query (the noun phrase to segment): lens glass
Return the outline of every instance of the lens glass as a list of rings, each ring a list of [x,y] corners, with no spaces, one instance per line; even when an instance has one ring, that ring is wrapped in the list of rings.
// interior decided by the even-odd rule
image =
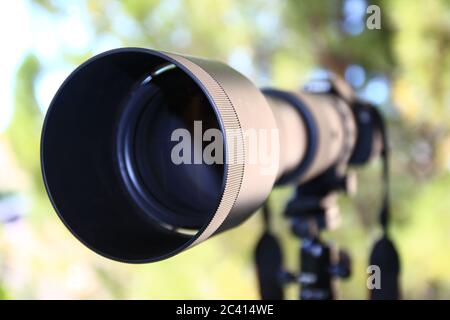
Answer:
[[[217,209],[222,193],[224,172],[223,157],[224,152],[220,128],[214,111],[205,94],[191,78],[181,70],[176,68],[166,68],[165,72],[155,72],[141,84],[138,90],[145,94],[135,94],[138,98],[131,107],[136,109],[138,113],[135,117],[134,125],[130,127],[131,146],[129,149],[134,179],[144,198],[146,212],[163,224],[178,228],[191,229],[200,229]]]

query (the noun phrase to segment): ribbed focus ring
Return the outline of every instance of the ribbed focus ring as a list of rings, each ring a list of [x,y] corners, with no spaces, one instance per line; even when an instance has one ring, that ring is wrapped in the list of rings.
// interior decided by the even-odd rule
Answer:
[[[198,79],[217,112],[224,134],[226,161],[226,172],[223,193],[218,207],[214,215],[207,226],[202,233],[190,246],[193,246],[208,238],[216,232],[224,221],[236,202],[241,188],[244,171],[245,148],[243,134],[241,125],[235,109],[229,97],[219,83],[208,73],[196,64],[185,58],[177,55],[169,55],[174,59],[187,68],[194,77]]]

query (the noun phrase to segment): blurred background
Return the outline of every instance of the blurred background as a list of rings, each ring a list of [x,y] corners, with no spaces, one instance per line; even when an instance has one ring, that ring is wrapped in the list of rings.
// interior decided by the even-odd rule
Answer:
[[[0,11],[0,33],[3,45],[0,62],[0,299],[84,298],[89,299],[224,298],[258,298],[256,279],[252,262],[253,248],[261,232],[261,216],[257,214],[243,225],[173,258],[156,264],[128,265],[107,260],[86,249],[67,231],[54,212],[45,193],[40,172],[39,148],[40,132],[45,111],[60,84],[77,65],[93,55],[109,49],[124,46],[138,46],[208,57],[226,62],[247,76],[260,86],[276,86],[288,89],[299,89],[309,78],[330,70],[346,78],[361,96],[379,105],[389,122],[392,152],[393,222],[391,231],[401,254],[403,296],[408,299],[450,299],[450,0],[410,1],[329,0],[291,1],[262,0],[196,1],[80,0],[8,1]],[[353,258],[353,277],[339,285],[342,299],[363,299],[367,297],[366,268],[371,245],[380,232],[376,223],[380,199],[380,164],[375,163],[359,172],[359,192],[354,198],[340,197],[342,224],[339,229],[327,233],[326,237],[349,251]],[[282,217],[283,206],[293,190],[286,188],[273,192],[271,199],[276,213],[275,230],[282,237],[287,265],[294,269],[297,264],[298,242],[290,237],[289,224]],[[371,3],[381,7],[381,30],[366,29],[366,9]],[[289,289],[289,297],[293,299],[298,295],[294,287]]]

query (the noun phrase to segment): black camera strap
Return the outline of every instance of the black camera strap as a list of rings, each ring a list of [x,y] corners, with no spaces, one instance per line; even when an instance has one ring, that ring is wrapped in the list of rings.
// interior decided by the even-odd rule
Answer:
[[[398,253],[393,242],[390,238],[388,229],[390,220],[390,190],[389,167],[389,150],[387,134],[387,129],[380,111],[376,108],[372,106],[371,111],[375,128],[381,136],[382,147],[380,156],[382,163],[383,196],[381,208],[379,215],[379,222],[382,228],[383,235],[375,243],[372,249],[369,262],[371,267],[375,267],[378,269],[369,269],[374,272],[367,284],[370,289],[370,300],[393,300],[400,299],[399,281],[400,261]],[[377,270],[380,273],[377,280]],[[373,284],[373,288],[369,286]]]
[[[284,299],[283,284],[281,280],[283,258],[281,248],[278,240],[271,230],[271,210],[267,199],[262,209],[263,213],[263,233],[257,244],[254,254],[254,259],[257,271],[260,295],[263,300],[280,300]]]

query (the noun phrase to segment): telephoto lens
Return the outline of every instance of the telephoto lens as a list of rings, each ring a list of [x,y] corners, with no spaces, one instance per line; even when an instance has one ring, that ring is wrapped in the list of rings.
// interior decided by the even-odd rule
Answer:
[[[41,153],[42,171],[47,192],[58,215],[70,231],[86,246],[107,258],[130,263],[142,263],[166,259],[219,233],[239,225],[261,206],[276,184],[297,183],[313,178],[330,167],[347,163],[355,144],[356,128],[350,105],[345,100],[331,93],[291,92],[272,89],[259,90],[245,77],[227,65],[214,61],[140,48],[122,48],[100,54],[88,60],[74,71],[60,87],[49,107],[42,130]]]

